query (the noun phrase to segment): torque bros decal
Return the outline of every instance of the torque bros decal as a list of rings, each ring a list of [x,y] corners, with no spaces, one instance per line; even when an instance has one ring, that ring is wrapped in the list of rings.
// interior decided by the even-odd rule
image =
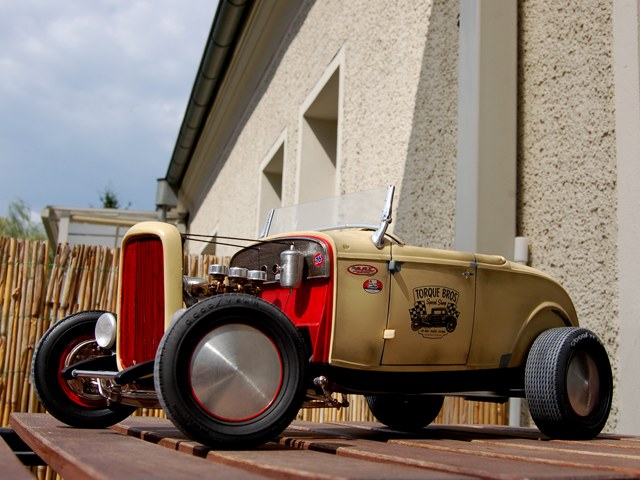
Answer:
[[[411,321],[411,329],[420,333],[423,337],[431,339],[439,339],[454,331],[457,326],[458,318],[460,313],[457,308],[459,293],[455,290],[441,286],[422,286],[413,289],[414,303],[414,307],[409,309]]]

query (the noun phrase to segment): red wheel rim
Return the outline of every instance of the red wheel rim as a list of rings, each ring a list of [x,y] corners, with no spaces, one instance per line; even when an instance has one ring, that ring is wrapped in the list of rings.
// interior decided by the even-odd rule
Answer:
[[[65,395],[73,402],[83,407],[90,408],[100,408],[106,406],[106,400],[99,395],[86,393],[84,387],[87,382],[92,382],[92,380],[80,379],[67,380],[62,377],[62,370],[68,366],[76,362],[93,356],[84,350],[92,351],[96,349],[90,347],[96,343],[91,336],[77,338],[77,342],[67,346],[60,357],[58,368],[58,382]]]

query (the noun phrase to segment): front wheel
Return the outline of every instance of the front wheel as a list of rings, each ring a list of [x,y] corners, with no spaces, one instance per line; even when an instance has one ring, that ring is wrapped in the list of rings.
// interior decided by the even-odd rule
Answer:
[[[392,428],[403,431],[413,431],[421,429],[435,420],[439,413],[443,405],[444,397],[436,395],[373,395],[366,397],[369,408],[374,416],[382,423]]]
[[[259,445],[277,436],[292,422],[301,406],[306,392],[306,366],[308,357],[302,335],[283,312],[259,298],[243,294],[224,294],[201,301],[186,311],[166,332],[159,347],[155,363],[156,390],[166,414],[179,429],[188,436],[212,448],[247,448]]]
[[[54,324],[46,331],[35,348],[32,360],[31,379],[36,395],[46,410],[57,419],[69,425],[84,428],[104,428],[115,424],[131,415],[137,408],[120,404],[107,405],[107,401],[99,393],[96,380],[83,378],[66,380],[61,373],[64,368],[83,360],[97,357],[108,356],[109,360],[113,359],[112,370],[117,371],[115,359],[111,352],[100,349],[94,339],[95,324],[102,311],[88,311],[72,315]]]
[[[571,439],[589,439],[598,435],[606,423],[610,411],[612,399],[612,376],[610,364],[605,348],[596,335],[587,329],[567,327],[551,329],[544,332],[535,340],[528,356],[525,369],[525,392],[532,418],[540,430],[549,437]]]

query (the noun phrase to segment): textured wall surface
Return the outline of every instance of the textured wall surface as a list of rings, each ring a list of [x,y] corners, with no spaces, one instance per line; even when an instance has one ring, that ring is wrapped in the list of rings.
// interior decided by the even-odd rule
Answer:
[[[575,303],[582,324],[595,331],[604,341],[611,357],[615,360],[618,346],[618,303],[616,201],[616,177],[612,51],[612,2],[587,1],[555,2],[528,0],[520,6],[519,89],[519,183],[518,234],[529,237],[531,244],[531,265],[552,274],[567,288]]]
[[[324,0],[305,3],[282,46],[281,54],[271,66],[265,91],[256,97],[245,124],[240,125],[228,151],[220,152],[203,141],[196,151],[200,162],[222,155],[225,161],[202,205],[194,205],[190,226],[191,232],[254,237],[257,231],[259,167],[280,137],[284,139],[284,205],[295,203],[302,106],[310,99],[332,62],[340,59],[342,102],[339,128],[338,191],[351,192],[393,183],[398,187],[393,229],[409,243],[448,248],[453,246],[455,204],[457,121],[458,2],[449,0],[371,1]],[[612,1],[567,1],[527,0],[519,3],[518,114],[518,234],[530,238],[531,265],[552,275],[566,287],[575,302],[582,324],[594,330],[604,341],[615,365],[618,347],[618,311],[616,165],[612,56]],[[186,186],[201,173],[194,169],[185,178]],[[616,427],[615,408],[609,428]],[[233,251],[222,248],[217,253],[226,255]]]
[[[343,55],[341,91],[343,95],[338,166],[339,192],[353,192],[393,183],[398,187],[396,206],[399,212],[392,226],[409,242],[442,247],[452,246],[454,233],[455,185],[457,38],[457,3],[444,0],[401,2],[390,1],[354,2],[324,0],[312,4],[291,27],[296,33],[286,40],[284,54],[274,69],[269,85],[255,106],[207,197],[191,220],[191,232],[209,233],[214,230],[223,235],[255,236],[257,223],[257,188],[260,164],[283,132],[285,140],[283,201],[286,206],[295,203],[301,108],[337,54]],[[204,144],[199,151],[203,157],[211,157],[220,153],[207,150]],[[229,195],[241,190],[243,195]]]

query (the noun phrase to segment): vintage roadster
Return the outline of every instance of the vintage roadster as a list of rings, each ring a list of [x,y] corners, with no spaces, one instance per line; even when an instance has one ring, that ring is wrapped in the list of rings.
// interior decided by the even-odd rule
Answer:
[[[393,429],[417,430],[435,420],[447,394],[502,403],[510,397],[526,397],[534,422],[549,437],[587,439],[596,436],[607,422],[612,400],[612,373],[606,350],[595,334],[579,326],[574,307],[565,290],[548,275],[497,256],[408,246],[389,231],[394,188],[390,188],[271,211],[260,239],[240,248],[228,265],[210,265],[208,279],[182,276],[183,237],[173,225],[149,221],[132,227],[123,240],[117,312],[88,311],[72,315],[54,324],[39,341],[32,359],[32,383],[41,402],[52,415],[71,426],[100,429],[123,420],[138,407],[162,407],[174,424],[191,438],[215,448],[244,448],[256,446],[282,433],[302,407],[342,408],[348,405],[344,394],[363,394],[376,418]],[[364,217],[364,224],[352,220]]]

